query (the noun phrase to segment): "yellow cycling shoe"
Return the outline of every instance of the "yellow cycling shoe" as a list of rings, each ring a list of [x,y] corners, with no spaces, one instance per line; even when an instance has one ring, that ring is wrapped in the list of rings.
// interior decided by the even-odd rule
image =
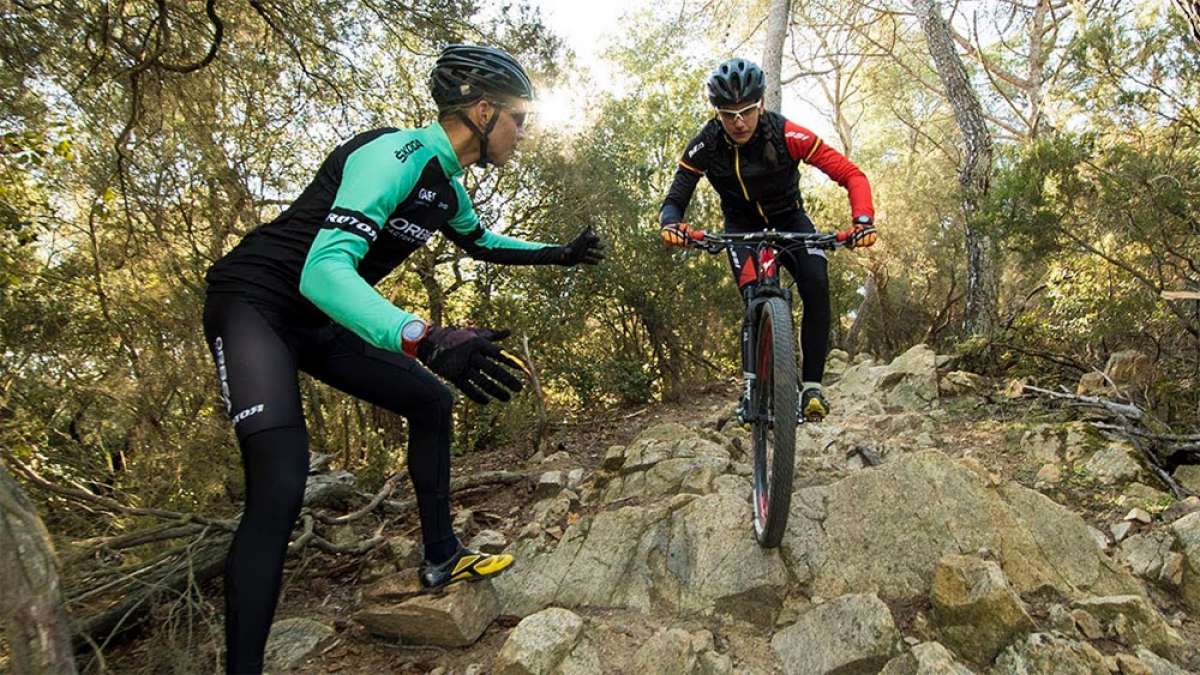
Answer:
[[[461,547],[449,560],[437,565],[426,563],[420,569],[420,582],[425,589],[437,589],[462,581],[477,581],[495,576],[511,566],[514,560],[511,554],[489,554]]]

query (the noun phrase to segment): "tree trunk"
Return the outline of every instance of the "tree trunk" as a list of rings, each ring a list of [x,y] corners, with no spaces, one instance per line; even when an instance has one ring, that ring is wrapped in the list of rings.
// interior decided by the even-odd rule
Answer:
[[[0,589],[0,615],[11,652],[9,665],[14,673],[76,673],[70,636],[62,606],[55,556],[48,533],[32,505],[4,466],[0,463]]]
[[[788,32],[790,0],[771,0],[767,26],[767,37],[762,66],[766,77],[766,88],[764,103],[767,110],[779,113],[781,108],[781,88],[783,47]]]
[[[962,204],[966,237],[967,279],[964,333],[989,336],[995,325],[998,289],[995,252],[992,240],[981,230],[977,211],[988,190],[993,155],[992,140],[986,125],[982,107],[970,83],[937,0],[913,0],[913,7],[925,33],[929,49],[962,135],[964,144],[962,162],[959,168],[959,181],[962,188]]]
[[[1173,0],[1173,3],[1187,20],[1191,28],[1191,35],[1196,42],[1200,45],[1200,0]]]

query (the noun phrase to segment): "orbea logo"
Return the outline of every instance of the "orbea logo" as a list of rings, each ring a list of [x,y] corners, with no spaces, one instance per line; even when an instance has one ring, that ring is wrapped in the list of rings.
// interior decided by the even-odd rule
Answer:
[[[785,133],[785,137],[790,138],[794,138],[803,141],[809,140],[809,136],[801,132],[795,131],[789,131]]]
[[[417,150],[423,147],[423,144],[418,140],[411,140],[394,152],[395,156],[399,161],[404,162]]]
[[[698,151],[702,149],[705,145],[705,142],[701,142],[688,151],[687,156],[690,158],[694,157]]]
[[[388,232],[404,240],[420,245],[426,244],[433,235],[433,232],[401,217],[397,217],[388,221]]]
[[[331,213],[327,215],[326,222],[339,226],[350,226],[342,229],[351,229],[361,234],[372,241],[376,240],[377,234],[376,229],[372,226],[359,220],[353,216],[342,214]]]

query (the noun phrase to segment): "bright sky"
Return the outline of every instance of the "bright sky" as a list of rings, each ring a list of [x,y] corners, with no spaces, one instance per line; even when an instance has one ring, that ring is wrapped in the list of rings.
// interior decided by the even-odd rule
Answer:
[[[576,0],[534,0],[533,4],[541,8],[547,24],[554,32],[563,37],[568,47],[576,53],[578,64],[589,71],[591,78],[600,87],[612,91],[618,87],[602,54],[616,36],[625,29],[624,15],[647,7],[645,0],[594,0],[583,2]],[[583,92],[577,87],[568,87],[538,91],[538,121],[556,129],[579,128],[586,124]],[[827,137],[833,130],[811,104],[802,100],[800,88],[793,86],[784,90],[783,114]],[[655,6],[665,13],[679,13],[687,0],[658,0]],[[761,56],[761,47],[753,44],[747,46],[740,55],[759,63]],[[728,56],[713,46],[713,65]]]

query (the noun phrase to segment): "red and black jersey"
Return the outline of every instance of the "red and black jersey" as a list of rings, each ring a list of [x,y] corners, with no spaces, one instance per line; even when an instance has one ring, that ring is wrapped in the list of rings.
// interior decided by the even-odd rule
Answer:
[[[742,146],[736,145],[725,132],[719,120],[711,119],[686,147],[660,213],[660,224],[682,223],[688,203],[701,176],[706,176],[718,194],[727,228],[737,230],[758,230],[767,227],[786,229],[804,209],[798,185],[800,161],[815,166],[848,191],[852,218],[862,215],[874,217],[870,186],[864,174],[844,156],[824,143],[812,132],[773,112],[764,112],[751,139]]]

